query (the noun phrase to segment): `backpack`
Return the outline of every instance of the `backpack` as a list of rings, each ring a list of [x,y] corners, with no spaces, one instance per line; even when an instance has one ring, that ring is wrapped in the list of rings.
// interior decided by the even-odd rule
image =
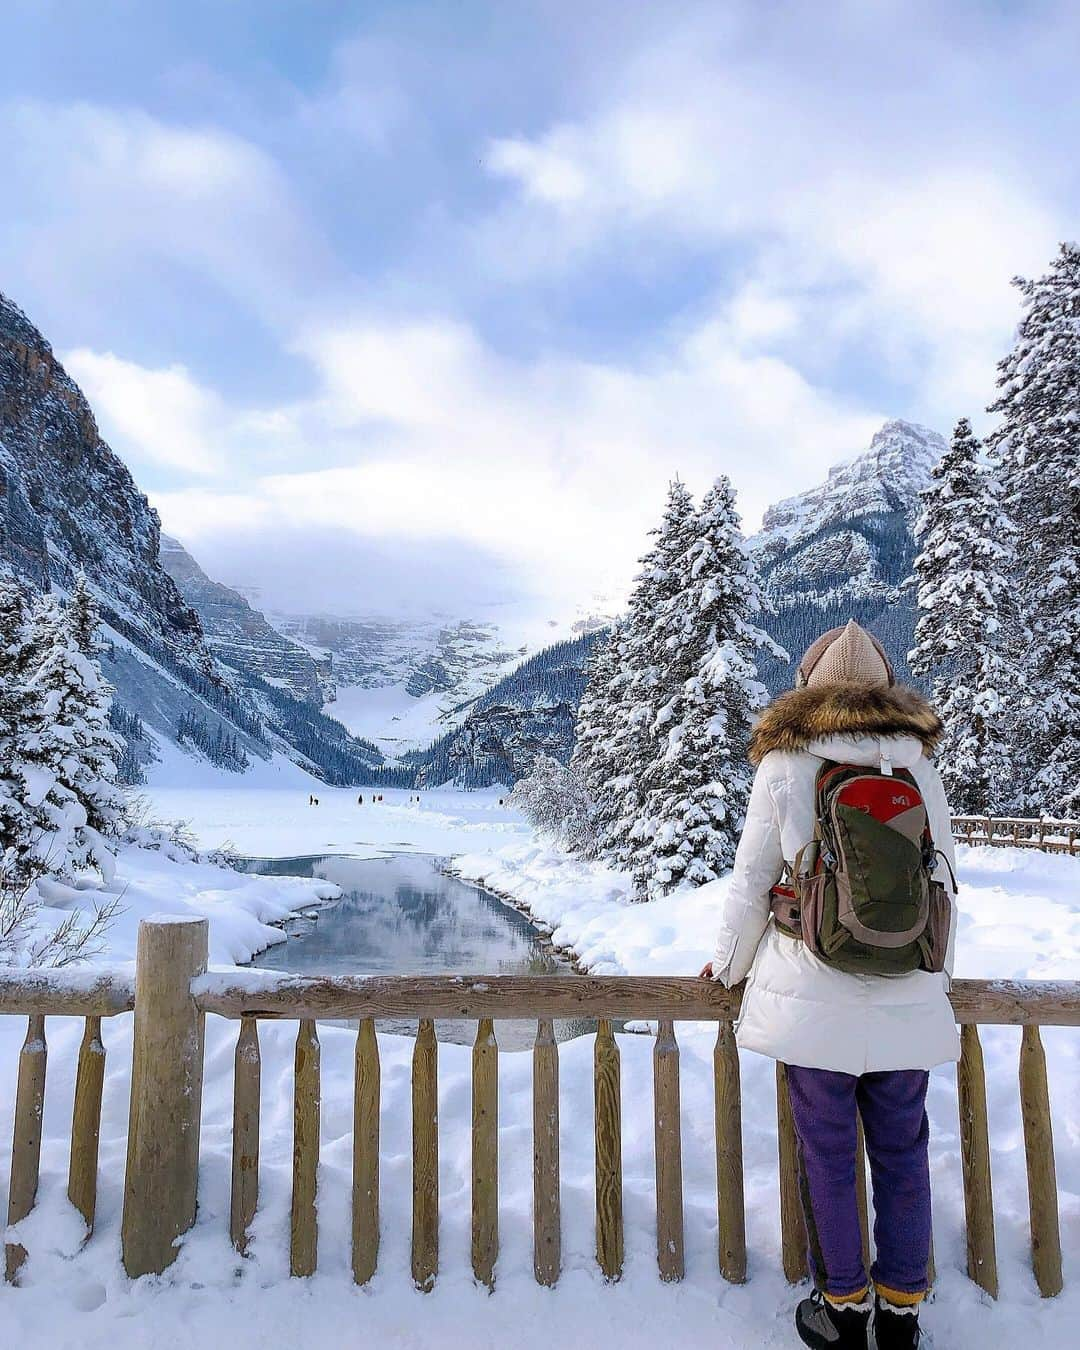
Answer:
[[[816,777],[814,838],[798,852],[783,882],[772,888],[772,914],[780,930],[801,939],[820,960],[847,973],[897,975],[919,970],[943,971],[951,923],[951,900],[946,886],[932,877],[939,854],[931,836],[925,802],[913,776],[908,771],[877,772],[865,767],[825,761]]]

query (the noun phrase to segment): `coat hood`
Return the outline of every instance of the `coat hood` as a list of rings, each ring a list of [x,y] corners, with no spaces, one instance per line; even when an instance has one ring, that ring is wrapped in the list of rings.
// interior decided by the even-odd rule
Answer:
[[[752,733],[749,754],[751,761],[756,764],[772,750],[794,752],[811,750],[813,743],[837,737],[852,741],[864,737],[912,737],[927,754],[933,750],[943,731],[941,720],[920,694],[906,686],[874,687],[845,683],[801,688],[781,694],[763,712]]]

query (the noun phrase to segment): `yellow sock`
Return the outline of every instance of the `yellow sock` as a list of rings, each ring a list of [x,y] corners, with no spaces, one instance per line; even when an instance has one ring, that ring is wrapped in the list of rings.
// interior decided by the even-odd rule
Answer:
[[[864,1286],[862,1289],[854,1293],[845,1295],[834,1295],[826,1292],[824,1296],[829,1303],[837,1307],[862,1303],[868,1294],[868,1286]]]
[[[885,1301],[897,1307],[912,1307],[917,1305],[925,1299],[925,1291],[914,1293],[897,1290],[876,1282],[875,1288],[878,1295]]]

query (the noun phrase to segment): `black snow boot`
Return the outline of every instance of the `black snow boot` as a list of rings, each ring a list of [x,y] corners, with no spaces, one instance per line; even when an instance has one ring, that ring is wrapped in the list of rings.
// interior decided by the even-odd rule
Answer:
[[[863,1303],[837,1306],[829,1303],[820,1291],[815,1291],[798,1305],[795,1316],[796,1328],[803,1343],[815,1350],[868,1350],[868,1332],[870,1321],[871,1305],[867,1299]]]
[[[891,1304],[877,1296],[874,1327],[878,1350],[916,1350],[921,1345],[918,1304],[908,1308],[901,1308]]]

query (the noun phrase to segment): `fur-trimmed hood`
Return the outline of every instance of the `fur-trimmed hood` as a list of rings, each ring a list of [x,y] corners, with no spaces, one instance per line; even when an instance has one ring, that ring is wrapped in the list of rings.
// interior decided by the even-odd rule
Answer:
[[[802,751],[812,742],[829,736],[886,735],[909,735],[918,739],[928,753],[933,750],[943,731],[942,722],[921,694],[906,686],[870,687],[854,684],[831,684],[792,690],[777,697],[763,712],[752,733],[749,754],[751,762],[757,764],[771,750]]]

